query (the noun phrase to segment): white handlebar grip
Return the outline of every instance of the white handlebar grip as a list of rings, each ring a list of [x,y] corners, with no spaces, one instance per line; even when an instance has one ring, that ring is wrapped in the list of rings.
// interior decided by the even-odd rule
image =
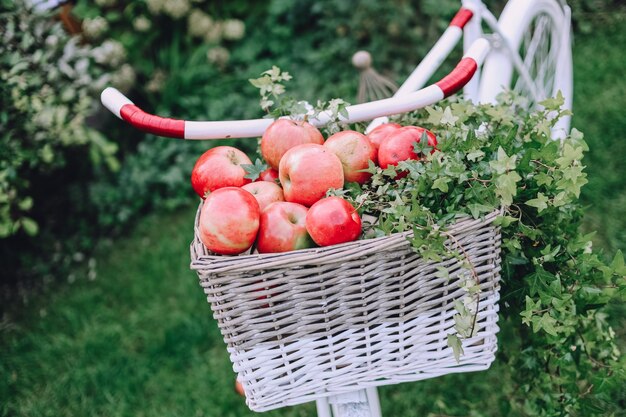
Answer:
[[[125,105],[130,104],[132,105],[135,104],[118,90],[112,87],[108,87],[102,91],[101,96],[101,102],[105,107],[119,118],[122,119],[120,112],[121,108]]]

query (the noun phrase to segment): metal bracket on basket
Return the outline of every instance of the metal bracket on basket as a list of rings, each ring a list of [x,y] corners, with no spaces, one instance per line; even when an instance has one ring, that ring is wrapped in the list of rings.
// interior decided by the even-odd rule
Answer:
[[[329,398],[329,402],[337,411],[337,416],[346,417],[371,417],[366,395],[365,390],[361,390],[353,392],[341,394]]]
[[[318,417],[331,417],[331,408],[333,417],[381,417],[380,405],[376,388],[372,387],[351,392],[334,395],[323,399],[317,400],[317,405]]]

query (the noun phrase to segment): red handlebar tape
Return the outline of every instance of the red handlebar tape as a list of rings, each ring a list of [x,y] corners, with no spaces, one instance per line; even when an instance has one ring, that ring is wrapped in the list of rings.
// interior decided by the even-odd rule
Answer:
[[[473,58],[467,57],[462,59],[452,72],[439,81],[435,83],[443,92],[445,98],[453,94],[459,90],[469,82],[477,70],[477,63]]]
[[[185,120],[180,120],[160,117],[155,115],[149,114],[140,109],[136,106],[132,104],[127,104],[121,107],[120,112],[121,118],[140,130],[155,134],[156,135],[183,139],[185,131]]]
[[[462,29],[472,17],[474,13],[470,10],[465,8],[460,8],[459,10],[451,21],[449,26],[456,26]]]

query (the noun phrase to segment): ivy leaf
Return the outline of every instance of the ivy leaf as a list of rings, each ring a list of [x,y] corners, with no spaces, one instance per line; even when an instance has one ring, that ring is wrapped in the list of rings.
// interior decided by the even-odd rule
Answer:
[[[503,174],[507,172],[515,169],[516,165],[516,160],[517,156],[513,155],[509,157],[500,145],[497,152],[497,161],[490,161],[490,168],[498,174]]]
[[[556,163],[561,167],[569,166],[573,161],[578,161],[582,159],[583,155],[583,148],[580,146],[574,147],[568,143],[564,143],[563,149],[562,156],[556,159]]]
[[[454,126],[455,124],[459,119],[459,117],[453,115],[450,107],[448,106],[447,106],[444,111],[442,116],[440,120],[440,124],[442,124],[450,126]]]
[[[556,327],[557,323],[556,319],[550,316],[548,312],[547,312],[542,315],[534,317],[532,320],[533,328],[533,332],[537,333],[538,332],[543,329],[547,333],[553,336],[557,336],[558,334]]]
[[[537,208],[539,213],[540,213],[548,207],[548,199],[543,193],[539,192],[537,195],[537,198],[526,201],[526,205]]]
[[[560,207],[566,204],[570,201],[568,197],[566,192],[562,191],[557,194],[553,199],[553,203],[554,207]]]
[[[522,179],[517,172],[512,171],[497,177],[495,182],[496,188],[496,193],[501,199],[503,204],[508,206],[512,204],[513,198],[517,193],[517,183]]]
[[[421,136],[419,142],[414,143],[413,145],[413,149],[416,154],[425,155],[430,155],[433,149],[433,147],[429,146],[429,142],[427,133],[424,131]]]
[[[551,111],[555,111],[560,109],[563,106],[564,102],[564,98],[560,90],[559,90],[556,97],[552,98],[548,98],[538,103],[542,106],[547,110]]]
[[[246,175],[243,177],[253,181],[257,180],[260,176],[262,172],[268,169],[268,165],[264,163],[259,159],[257,158],[254,164],[241,164],[240,166],[246,171]]]
[[[249,79],[248,81],[255,87],[260,89],[265,87],[271,84],[271,81],[269,77],[264,76],[256,79]]]
[[[536,174],[534,178],[537,183],[538,186],[546,185],[548,186],[553,182],[553,178],[549,175],[545,173],[541,172],[542,173]]]
[[[518,221],[518,219],[514,217],[510,216],[499,216],[494,220],[493,224],[505,228],[509,227],[512,223]]]
[[[468,153],[466,157],[468,160],[474,162],[482,159],[485,155],[485,154],[482,150],[478,149],[479,150],[473,150]]]
[[[443,116],[443,112],[440,108],[436,108],[432,107],[428,106],[430,107],[426,107],[426,110],[429,115],[427,120],[427,124],[428,123],[435,125],[441,124],[440,123],[441,119]]]
[[[626,277],[626,268],[622,251],[618,250],[610,265],[610,267],[614,272],[616,274],[619,276]]]
[[[461,341],[456,334],[449,334],[447,337],[447,346],[451,348],[453,352],[455,359],[458,364],[460,361],[460,356],[464,354]]]
[[[448,183],[450,182],[450,178],[446,177],[440,177],[435,180],[433,184],[433,188],[438,189],[445,193],[448,192],[449,188],[448,187]]]
[[[570,166],[562,170],[562,178],[557,183],[557,187],[562,190],[566,191],[574,195],[578,198],[580,194],[580,189],[588,182],[582,166]]]
[[[488,213],[492,212],[495,208],[495,207],[488,205],[477,203],[470,203],[472,204],[467,204],[467,207],[472,215],[473,218],[478,219],[482,213]]]

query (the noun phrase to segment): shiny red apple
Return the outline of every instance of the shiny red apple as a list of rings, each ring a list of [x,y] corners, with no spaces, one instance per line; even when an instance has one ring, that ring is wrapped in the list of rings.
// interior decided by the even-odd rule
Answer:
[[[316,144],[305,144],[289,149],[280,161],[279,176],[286,201],[298,203],[308,207],[325,196],[327,191],[332,188],[339,189],[344,186],[344,176],[341,161],[331,150],[324,146]]]
[[[265,131],[261,140],[261,154],[270,167],[274,169],[279,169],[280,160],[287,151],[296,146],[309,143],[318,144],[320,145],[324,143],[324,139],[321,133],[317,128],[305,121],[298,121],[287,119],[278,119],[269,126]]]
[[[253,164],[246,154],[236,148],[228,146],[218,146],[207,151],[197,160],[192,171],[191,180],[192,186],[195,191],[200,197],[205,198],[207,192],[211,192],[223,187],[240,187],[252,181],[243,177],[247,174],[241,164]]]
[[[359,172],[360,170],[367,169],[369,165],[369,161],[377,162],[377,150],[367,136],[355,131],[348,130],[339,132],[329,137],[325,142],[324,146],[331,150],[340,159],[343,169],[345,182],[355,182],[362,184],[366,182],[371,178],[371,174],[366,172]]]
[[[305,206],[296,203],[286,202],[275,202],[266,207],[261,213],[260,222],[260,226],[257,239],[256,246],[259,253],[269,253],[284,252],[315,246],[309,235],[306,228],[306,217],[308,210]]]
[[[379,147],[383,140],[389,136],[393,132],[402,127],[400,124],[394,123],[385,123],[378,126],[371,131],[367,135],[372,143],[378,152]]]
[[[260,210],[262,211],[269,205],[274,202],[280,201],[284,201],[284,197],[282,189],[279,185],[274,182],[260,181],[247,184],[242,187],[241,188],[251,193],[256,199],[259,204]]]
[[[420,142],[425,131],[428,138],[428,146],[434,147],[438,144],[435,135],[431,132],[423,128],[415,126],[407,126],[398,129],[390,134],[381,144],[378,153],[379,166],[384,169],[391,165],[396,166],[400,161],[411,160],[418,160],[422,156],[414,151],[414,145]],[[398,173],[398,179],[407,175],[407,172]]]
[[[357,240],[361,232],[361,220],[356,209],[350,203],[344,199],[339,197],[327,197],[319,201],[309,208],[306,218],[306,228],[314,242],[321,246],[327,246]]]
[[[259,176],[255,181],[259,182],[260,181],[274,182],[277,183],[278,181],[278,171],[270,167],[265,170],[261,172]]]
[[[233,187],[225,187],[216,190],[208,195],[202,207],[199,222],[199,238],[210,251],[224,255],[232,255],[242,253],[251,247],[256,238],[260,221],[260,210],[258,202],[253,195],[241,188]]]

